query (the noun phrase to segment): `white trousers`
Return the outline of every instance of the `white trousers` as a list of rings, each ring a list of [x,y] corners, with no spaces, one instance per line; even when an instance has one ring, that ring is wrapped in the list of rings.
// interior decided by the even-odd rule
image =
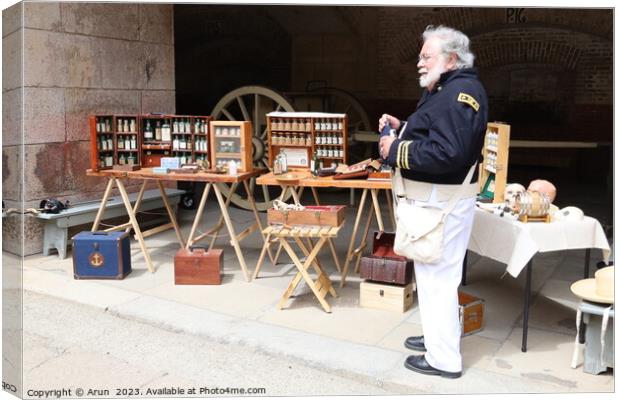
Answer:
[[[475,211],[475,198],[466,198],[458,201],[452,212],[447,216],[444,222],[444,251],[441,259],[436,264],[425,264],[414,262],[418,300],[425,342],[426,352],[425,357],[428,363],[435,368],[449,372],[462,372],[462,361],[460,350],[461,329],[459,320],[458,289],[462,276],[462,265],[470,237]],[[430,204],[440,207],[445,207],[446,202],[437,202],[433,191],[428,202],[418,202],[425,204]]]

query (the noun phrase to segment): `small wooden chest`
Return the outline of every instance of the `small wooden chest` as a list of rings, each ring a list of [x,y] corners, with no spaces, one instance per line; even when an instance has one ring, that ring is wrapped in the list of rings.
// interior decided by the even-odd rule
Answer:
[[[372,255],[366,257],[362,257],[360,267],[360,275],[362,278],[377,282],[394,283],[402,285],[406,285],[412,282],[413,274],[413,261],[407,259],[394,253],[393,248],[395,234],[387,232],[375,232],[373,236],[373,250]]]
[[[268,223],[273,224],[298,225],[315,225],[337,227],[343,223],[345,215],[346,207],[341,205],[329,205],[325,206],[306,206],[305,210],[298,211],[294,210],[290,210],[282,211],[274,209],[268,209]]]
[[[482,330],[483,326],[483,322],[484,300],[468,294],[458,291],[459,303],[459,318],[462,329],[462,336],[466,336]]]
[[[413,292],[415,289],[415,284],[411,283],[407,285],[394,285],[364,281],[360,283],[360,306],[364,308],[372,308],[391,311],[406,312],[413,304]]]
[[[177,251],[174,261],[175,284],[180,285],[186,284],[193,285],[217,285],[221,284],[221,270],[223,263],[223,250],[219,249],[212,249],[208,252],[203,248],[198,248],[186,249],[184,248]]]
[[[85,231],[79,233],[73,237],[73,266],[75,279],[122,279],[131,272],[131,260],[129,234],[124,232],[109,232],[97,231],[95,232]]]

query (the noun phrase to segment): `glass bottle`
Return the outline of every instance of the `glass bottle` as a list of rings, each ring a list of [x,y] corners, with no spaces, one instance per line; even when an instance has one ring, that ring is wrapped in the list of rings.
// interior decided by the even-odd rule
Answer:
[[[120,149],[125,149],[125,142],[123,138],[123,136],[119,136],[117,142],[117,148]]]
[[[311,161],[311,173],[316,176],[318,174],[320,162],[317,151],[316,151],[313,153],[313,157]]]
[[[163,124],[162,125],[161,133],[162,137],[161,140],[169,142],[171,139],[171,132],[169,120],[164,120]]]
[[[144,134],[144,139],[148,141],[153,140],[153,133],[151,125],[149,120],[147,120],[145,129]]]
[[[131,119],[130,122],[130,132],[135,133],[136,131],[136,121],[135,119]]]
[[[155,133],[155,138],[157,141],[161,141],[162,137],[161,126],[160,120],[156,122]]]
[[[131,149],[137,149],[137,145],[136,140],[137,139],[136,135],[131,135],[130,144]]]

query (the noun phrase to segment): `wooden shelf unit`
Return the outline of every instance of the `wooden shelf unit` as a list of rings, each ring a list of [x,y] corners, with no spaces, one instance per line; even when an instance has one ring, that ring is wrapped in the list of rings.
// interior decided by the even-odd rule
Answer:
[[[300,161],[299,164],[288,162],[289,169],[309,169],[312,158],[316,151],[325,168],[334,163],[346,163],[348,158],[347,145],[348,120],[346,114],[317,113],[313,112],[273,112],[267,114],[269,163],[270,168],[273,168],[273,163],[276,156],[282,149],[294,149],[295,159]],[[306,157],[300,156],[299,149],[306,149]],[[305,161],[305,165],[301,165]]]
[[[237,164],[237,172],[248,172],[253,170],[252,155],[252,125],[250,121],[210,121],[210,137],[211,167],[214,168],[228,166],[229,161],[235,161]]]
[[[181,157],[181,163],[194,162],[199,159],[207,161],[209,152],[209,126],[210,116],[197,116],[154,114],[100,114],[89,116],[89,124],[91,144],[90,166],[94,171],[113,168],[114,165],[133,164],[145,167],[154,167],[159,166],[162,157]],[[184,138],[185,149],[175,149],[175,138]],[[184,121],[183,131],[173,132],[174,122]],[[169,127],[169,135],[166,133]]]
[[[510,125],[496,122],[489,122],[487,125],[487,130],[482,151],[483,159],[479,166],[479,191],[482,197],[491,198],[493,203],[500,203],[504,202],[504,191],[507,183],[508,163],[510,136]]]

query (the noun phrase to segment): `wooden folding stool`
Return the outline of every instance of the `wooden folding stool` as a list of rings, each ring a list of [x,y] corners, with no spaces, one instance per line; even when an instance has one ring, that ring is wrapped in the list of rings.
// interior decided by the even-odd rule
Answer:
[[[287,253],[297,268],[298,272],[290,283],[278,304],[278,308],[282,309],[287,301],[303,278],[326,312],[331,312],[331,308],[325,299],[328,293],[334,297],[338,297],[329,277],[325,272],[316,258],[321,249],[328,239],[336,237],[342,226],[338,227],[324,227],[298,226],[291,228],[280,226],[270,226],[263,231],[271,238],[276,238]],[[306,258],[303,264],[287,239],[293,239],[303,253]],[[301,238],[317,238],[318,240],[312,247],[305,245]],[[309,271],[311,265],[317,274],[316,281],[310,276]],[[265,246],[259,258],[259,264],[264,256]]]

